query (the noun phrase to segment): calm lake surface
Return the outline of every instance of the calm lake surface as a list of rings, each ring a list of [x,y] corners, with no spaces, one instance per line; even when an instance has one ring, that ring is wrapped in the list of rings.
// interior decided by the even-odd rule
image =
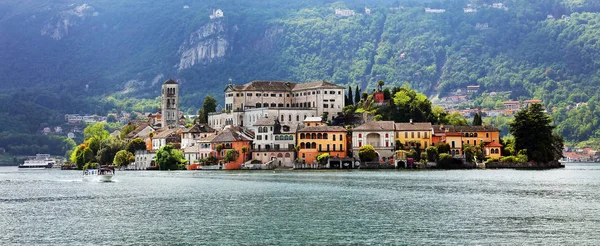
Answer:
[[[0,167],[0,245],[61,245],[84,244],[98,245],[199,244],[251,245],[336,244],[405,244],[414,245],[515,244],[562,244],[579,245],[600,244],[600,164],[584,164],[568,163],[565,169],[537,171],[500,170],[421,171],[260,171],[256,172],[184,171],[161,172],[155,171],[118,171],[112,183],[84,182],[79,171],[44,170],[19,170],[15,167]]]

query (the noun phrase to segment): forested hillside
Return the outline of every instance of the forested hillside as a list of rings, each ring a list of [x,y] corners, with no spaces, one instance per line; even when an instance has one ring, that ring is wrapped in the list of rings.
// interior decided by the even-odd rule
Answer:
[[[203,1],[98,0],[92,1],[68,0],[10,0],[0,3],[0,86],[4,108],[0,109],[1,130],[9,132],[33,132],[49,122],[60,121],[63,113],[92,113],[103,114],[116,109],[153,109],[160,83],[170,77],[180,82],[183,95],[180,105],[189,112],[195,112],[207,94],[213,94],[221,103],[222,91],[229,78],[236,84],[258,79],[269,79],[299,81],[326,80],[339,84],[358,85],[365,91],[375,88],[377,80],[384,80],[388,86],[406,83],[432,97],[442,96],[468,85],[480,85],[483,92],[510,91],[509,99],[542,99],[546,108],[552,110],[558,131],[571,141],[582,141],[600,136],[600,109],[597,100],[600,95],[600,2],[592,0],[512,0],[500,1],[470,0],[410,1],[384,0],[375,1],[359,0],[336,1],[316,0],[291,1],[285,0],[225,0]],[[223,18],[209,18],[217,8],[223,10]],[[353,14],[336,14],[335,9],[352,10]],[[141,105],[135,99],[148,99]],[[570,111],[571,105],[580,105]]]

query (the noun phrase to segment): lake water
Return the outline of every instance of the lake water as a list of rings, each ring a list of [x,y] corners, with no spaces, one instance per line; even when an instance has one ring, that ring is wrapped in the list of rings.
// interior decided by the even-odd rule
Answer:
[[[82,182],[81,172],[53,170],[19,170],[15,167],[0,167],[0,245],[54,245],[77,244],[104,245],[193,244],[257,245],[332,244],[397,244],[420,245],[509,244],[570,244],[579,245],[600,244],[600,164],[568,164],[564,169],[537,171],[497,170],[421,171],[235,171],[117,172],[114,183]]]

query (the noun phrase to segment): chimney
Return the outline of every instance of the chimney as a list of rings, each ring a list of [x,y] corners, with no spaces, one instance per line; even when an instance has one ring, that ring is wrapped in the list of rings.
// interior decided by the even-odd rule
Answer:
[[[412,124],[413,124],[413,119],[410,119],[409,123]]]

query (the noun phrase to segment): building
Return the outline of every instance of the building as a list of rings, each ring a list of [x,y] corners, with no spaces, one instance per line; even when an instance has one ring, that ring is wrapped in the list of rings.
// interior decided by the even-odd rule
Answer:
[[[152,150],[157,150],[167,145],[168,144],[172,144],[175,148],[179,149],[181,145],[181,134],[182,130],[177,128],[167,129],[164,129],[164,128],[159,131],[152,137]]]
[[[293,163],[295,156],[295,143],[296,125],[282,125],[277,119],[265,118],[260,118],[251,128],[255,133],[254,140],[252,146],[252,159],[257,160],[264,164],[273,160],[276,167],[293,167]]]
[[[142,150],[136,150],[134,154],[135,154],[135,161],[127,167],[128,169],[139,170],[145,170],[156,165],[155,164],[154,160],[156,156],[156,152],[154,151]]]
[[[536,104],[542,104],[542,100],[524,100],[523,103],[524,103],[523,106],[525,108],[529,108],[531,105]]]
[[[213,135],[217,132],[215,130],[211,128],[206,125],[202,125],[196,124],[189,128],[182,130],[181,143],[181,147],[182,149],[195,145],[196,142],[199,138]]]
[[[514,115],[519,109],[521,105],[519,101],[505,101],[503,102],[505,109],[504,114],[507,115]]]
[[[162,87],[161,108],[162,109],[161,114],[161,127],[170,128],[177,127],[179,124],[179,117],[178,102],[179,104],[178,95],[178,83],[171,79],[170,79],[163,83]]]
[[[344,9],[336,8],[335,11],[335,15],[345,17],[351,16],[355,15],[355,11],[353,10],[348,9]],[[369,12],[370,14],[370,9]]]
[[[491,142],[486,144],[485,144],[484,148],[486,157],[487,156],[489,156],[492,158],[499,159],[501,156],[501,150],[502,146],[500,143],[496,142]]]
[[[300,146],[298,152],[299,158],[303,159],[306,164],[316,164],[316,160],[317,156],[324,153],[328,153],[331,158],[345,158],[347,155],[347,131],[345,128],[338,126],[328,126],[323,123],[320,117],[312,117],[306,119],[303,125],[297,131],[297,145]]]
[[[470,8],[463,8],[463,12],[466,13],[476,13],[477,11],[477,9],[473,8],[468,7]]]
[[[276,81],[253,81],[243,85],[237,85],[229,84],[225,90],[225,112],[209,114],[208,125],[216,129],[221,129],[227,125],[246,126],[252,126],[259,118],[277,118],[283,124],[292,125],[301,124],[303,120],[309,117],[321,116],[326,113],[328,120],[332,119],[343,111],[345,94],[345,88],[328,82],[322,81],[304,83],[300,83]]]
[[[476,93],[480,90],[480,86],[478,85],[470,85],[472,86],[467,86],[467,93],[470,94]]]
[[[450,154],[454,156],[462,156],[463,154],[462,147],[467,144],[471,146],[483,145],[486,155],[491,157],[498,158],[501,156],[500,131],[498,128],[489,126],[455,126],[433,125],[434,135],[432,139],[432,144],[435,146],[442,142],[447,143],[450,147]]]
[[[248,157],[251,153],[251,142],[253,138],[252,134],[248,134],[245,130],[238,127],[227,127],[214,138],[211,142],[211,146],[215,153],[216,158],[222,161],[225,156],[228,150],[236,150],[239,154],[238,159],[228,162],[224,162],[224,169],[229,170],[241,169],[243,163],[249,159]],[[249,152],[243,153],[245,152],[241,149],[245,148]]]
[[[447,11],[444,9],[437,9],[425,8],[425,12],[428,13],[444,13]]]
[[[416,123],[411,121],[408,123],[395,123],[395,141],[399,141],[405,148],[414,148],[420,146],[421,149],[425,149],[432,145],[432,136],[434,132],[431,123],[427,122],[418,122]]]
[[[354,158],[359,159],[358,152],[359,148],[367,144],[374,147],[380,160],[385,160],[394,156],[395,148],[395,123],[392,121],[375,121],[371,122],[368,122],[353,129],[352,136],[352,149],[354,154]]]

